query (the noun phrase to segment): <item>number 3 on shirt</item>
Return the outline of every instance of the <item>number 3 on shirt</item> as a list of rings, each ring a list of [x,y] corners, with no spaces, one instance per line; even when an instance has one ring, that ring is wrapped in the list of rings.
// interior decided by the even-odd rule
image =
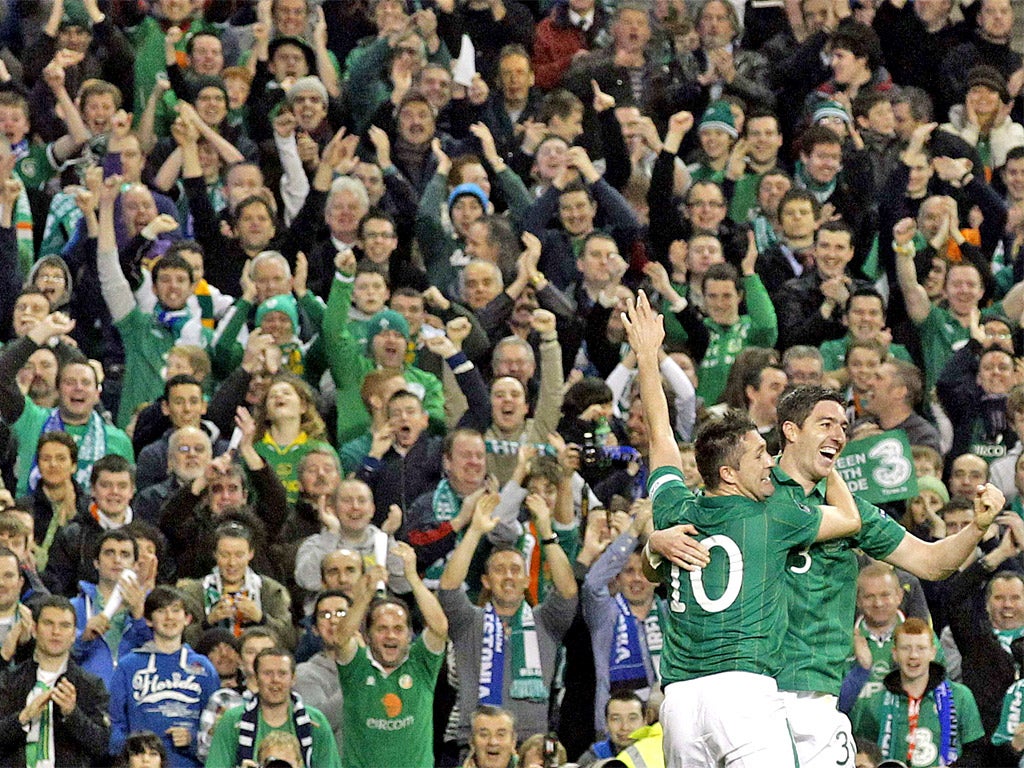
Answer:
[[[700,543],[710,551],[716,547],[721,547],[724,551],[728,561],[726,568],[728,579],[725,589],[721,596],[714,599],[708,598],[703,581],[703,568],[688,573],[694,599],[700,607],[709,613],[722,612],[731,606],[738,596],[743,583],[743,559],[741,550],[733,540],[727,536],[719,534],[705,538]],[[679,613],[685,612],[686,608],[680,593],[680,584],[684,571],[673,563],[670,573],[670,610]]]

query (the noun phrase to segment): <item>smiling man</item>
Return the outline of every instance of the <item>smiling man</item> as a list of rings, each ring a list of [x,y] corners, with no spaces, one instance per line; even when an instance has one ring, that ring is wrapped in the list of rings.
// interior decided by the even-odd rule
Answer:
[[[789,596],[789,621],[783,657],[785,663],[778,679],[786,704],[786,712],[802,766],[852,765],[852,736],[847,718],[835,709],[844,671],[852,648],[850,628],[854,620],[858,566],[855,548],[924,579],[935,580],[949,576],[968,558],[1004,503],[1002,495],[994,486],[975,486],[975,523],[955,535],[930,544],[915,537],[870,503],[856,502],[862,525],[859,533],[826,546],[815,545],[790,554],[785,572]],[[804,506],[822,502],[826,481],[847,442],[845,400],[835,391],[817,387],[800,387],[779,400],[778,417],[785,445],[778,465],[773,471],[778,496]]]
[[[784,349],[796,343],[818,345],[828,340],[841,338],[847,332],[842,322],[843,311],[852,293],[872,287],[868,283],[851,277],[846,270],[854,255],[854,236],[852,230],[843,222],[826,222],[816,232],[814,248],[814,269],[805,270],[802,275],[785,283],[773,298],[778,309],[779,347]]]
[[[984,765],[984,731],[974,697],[966,686],[947,680],[943,666],[935,662],[936,646],[930,627],[921,619],[911,618],[896,629],[892,657],[898,667],[885,677],[884,688],[856,705],[852,714],[855,732],[858,736],[878,743],[885,759],[907,759],[910,765],[923,767],[960,764],[965,765]]]
[[[354,768],[387,765],[406,768],[430,768],[435,765],[432,748],[434,690],[443,660],[448,636],[448,620],[436,597],[417,575],[415,551],[405,543],[394,546],[392,551],[400,558],[425,627],[421,635],[413,640],[410,611],[403,601],[391,598],[375,598],[378,581],[384,576],[383,569],[375,568],[358,582],[351,610],[341,618],[334,635],[323,639],[333,646],[344,702],[344,722],[341,748],[345,765]],[[365,647],[358,642],[357,635],[365,617]]]
[[[295,675],[295,662],[290,652],[281,648],[271,648],[260,651],[255,660],[254,668],[258,683],[258,694],[244,704],[230,709],[223,715],[215,728],[206,766],[231,766],[240,764],[244,760],[253,761],[262,740],[271,732],[282,731],[290,734],[299,741],[303,761],[302,768],[340,768],[341,764],[333,733],[325,716],[314,707],[304,705],[303,701],[293,690]]]

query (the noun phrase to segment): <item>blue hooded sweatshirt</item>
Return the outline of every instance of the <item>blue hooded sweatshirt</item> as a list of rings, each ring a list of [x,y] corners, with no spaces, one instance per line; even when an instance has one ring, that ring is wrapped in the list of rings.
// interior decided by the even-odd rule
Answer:
[[[152,639],[152,632],[144,619],[134,619],[128,614],[125,619],[125,628],[115,656],[103,635],[88,642],[81,639],[88,620],[101,611],[98,605],[98,585],[94,583],[79,581],[80,594],[72,600],[76,616],[76,640],[72,650],[72,656],[81,668],[108,681],[117,665],[117,660]]]
[[[208,658],[195,652],[185,643],[174,653],[160,653],[151,641],[122,658],[110,683],[111,736],[109,750],[114,756],[120,753],[129,734],[136,731],[149,730],[162,737],[173,767],[201,768],[202,762],[195,756],[200,717],[211,695],[220,688],[220,677]],[[192,737],[188,747],[175,747],[171,738],[166,734],[167,728],[182,726],[191,729]]]

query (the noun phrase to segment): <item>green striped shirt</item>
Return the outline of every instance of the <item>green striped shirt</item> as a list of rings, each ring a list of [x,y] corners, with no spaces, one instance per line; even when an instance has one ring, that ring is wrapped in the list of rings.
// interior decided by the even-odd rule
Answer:
[[[884,559],[897,548],[906,531],[877,507],[858,499],[857,504],[862,520],[861,532],[852,537],[817,543],[803,550],[790,553],[786,568],[789,620],[787,635],[783,650],[783,672],[777,677],[780,690],[822,692],[838,695],[852,647],[852,631],[856,606],[856,582],[859,570],[855,547],[877,559]],[[776,466],[773,475],[778,500],[788,499],[795,505],[811,506],[825,503],[825,479],[821,480],[807,495],[800,485]]]
[[[663,627],[666,639],[662,659],[663,684],[731,671],[742,671],[775,676],[782,665],[781,649],[786,630],[784,566],[789,549],[810,546],[818,531],[821,515],[818,510],[793,504],[790,500],[759,502],[740,496],[694,496],[684,484],[678,468],[660,467],[652,473],[649,483],[656,527],[663,528],[689,522],[699,529],[701,543],[711,551],[711,561],[704,569],[690,573],[666,561],[658,566],[659,575],[669,588],[668,612]]]

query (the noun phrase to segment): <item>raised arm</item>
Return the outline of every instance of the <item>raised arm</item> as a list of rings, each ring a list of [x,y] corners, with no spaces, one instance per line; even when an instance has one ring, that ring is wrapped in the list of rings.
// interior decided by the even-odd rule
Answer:
[[[412,547],[403,542],[397,542],[392,548],[392,553],[397,555],[402,561],[405,575],[408,581],[424,622],[424,640],[429,650],[436,654],[442,653],[446,645],[448,634],[448,620],[436,596],[424,583],[417,572],[416,563],[416,554]]]
[[[122,177],[114,176],[106,179],[100,191],[99,210],[99,229],[97,241],[97,271],[99,276],[101,291],[114,323],[124,319],[137,305],[130,286],[122,271],[119,260],[114,224],[114,212],[115,202],[120,192]]]
[[[915,221],[910,218],[903,218],[893,228],[894,249],[896,256],[896,271],[898,283],[903,294],[908,315],[915,324],[920,324],[926,319],[931,310],[931,302],[925,290],[918,281],[914,257],[916,251],[912,240],[917,230]]]
[[[480,497],[474,508],[472,519],[463,536],[451,555],[439,581],[439,590],[458,590],[467,577],[471,561],[482,538],[493,530],[499,521],[494,512],[500,498],[497,493],[489,492]]]
[[[974,499],[975,513],[974,523],[954,535],[935,542],[925,542],[911,534],[906,534],[898,547],[884,560],[925,580],[942,580],[955,573],[973,552],[1005,503],[1004,495],[992,483],[978,488]]]
[[[654,312],[645,293],[640,290],[635,305],[628,306],[628,316],[623,319],[630,344],[637,357],[641,400],[643,405],[645,422],[650,435],[649,464],[652,471],[663,466],[670,466],[682,471],[681,460],[670,419],[668,407],[661,381],[659,354],[664,337],[663,316]]]

